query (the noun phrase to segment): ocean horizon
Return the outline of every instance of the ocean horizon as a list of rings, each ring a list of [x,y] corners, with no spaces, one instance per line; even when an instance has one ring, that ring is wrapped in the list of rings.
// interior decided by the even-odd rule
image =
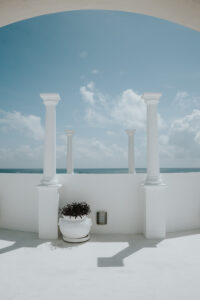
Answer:
[[[124,174],[128,173],[128,168],[75,168],[73,173],[80,174]],[[1,170],[0,168],[0,173],[21,173],[30,174],[28,173],[35,174],[39,174],[43,173],[43,169],[41,168],[2,168]],[[200,172],[200,168],[160,168],[160,172],[163,173],[185,173]],[[136,173],[146,173],[146,168],[136,168]],[[57,171],[58,174],[64,174],[66,173],[66,169],[64,168],[58,168]]]

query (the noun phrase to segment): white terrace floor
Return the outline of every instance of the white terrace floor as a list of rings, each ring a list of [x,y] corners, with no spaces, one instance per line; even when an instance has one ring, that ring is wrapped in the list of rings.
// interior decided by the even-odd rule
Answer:
[[[61,240],[55,241],[43,241],[38,239],[36,234],[25,233],[5,230],[0,230],[0,300],[50,300],[60,299],[81,300],[85,299],[90,300],[119,300],[129,299],[138,300],[200,300],[200,231],[173,235],[162,241],[154,240],[145,240],[142,236],[118,235],[96,235],[87,243],[77,245],[67,244]]]

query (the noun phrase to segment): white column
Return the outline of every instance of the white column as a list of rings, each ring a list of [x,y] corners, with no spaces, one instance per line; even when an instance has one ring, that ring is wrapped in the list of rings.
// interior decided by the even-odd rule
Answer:
[[[44,161],[43,178],[40,185],[38,187],[38,226],[39,238],[44,239],[58,239],[58,220],[59,198],[59,188],[62,186],[57,182],[56,175],[56,105],[60,99],[59,94],[40,94],[40,96],[43,100],[46,109],[45,128],[44,156]]]
[[[74,132],[73,130],[66,130],[67,140],[67,172],[68,174],[72,174],[73,172],[73,159],[72,144],[72,140]]]
[[[160,174],[159,157],[158,135],[158,131],[157,110],[157,105],[162,94],[158,93],[146,93],[142,96],[147,105],[147,175],[145,184],[148,185],[156,185],[161,184]]]
[[[44,185],[54,185],[57,183],[56,176],[56,106],[60,99],[60,98],[59,94],[40,94],[40,96],[43,100],[46,109],[45,124],[45,132],[44,153],[43,178],[41,184]]]
[[[136,130],[134,129],[127,129],[126,132],[128,136],[128,166],[129,172],[130,174],[134,174],[135,172],[135,165],[134,148],[134,135]]]
[[[144,202],[145,206],[144,217],[144,233],[146,238],[164,238],[166,234],[166,222],[165,209],[166,195],[164,187],[167,187],[162,182],[160,177],[159,154],[158,132],[157,109],[157,105],[162,94],[156,93],[146,93],[142,96],[147,105],[147,175],[144,186]]]

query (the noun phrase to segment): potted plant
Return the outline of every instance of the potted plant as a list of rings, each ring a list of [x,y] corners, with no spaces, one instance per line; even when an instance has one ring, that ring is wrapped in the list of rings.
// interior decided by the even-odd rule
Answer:
[[[90,237],[89,233],[92,225],[92,221],[91,220],[88,216],[91,212],[90,207],[86,202],[75,202],[66,205],[60,209],[60,213],[59,224],[60,230],[63,236],[63,240],[69,242],[75,242],[73,243],[87,241]]]

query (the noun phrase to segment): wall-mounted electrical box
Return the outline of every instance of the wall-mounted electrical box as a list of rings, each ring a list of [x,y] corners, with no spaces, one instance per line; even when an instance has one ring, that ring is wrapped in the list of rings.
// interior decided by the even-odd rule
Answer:
[[[96,215],[96,223],[99,225],[106,225],[107,223],[107,212],[105,211],[98,211]]]

